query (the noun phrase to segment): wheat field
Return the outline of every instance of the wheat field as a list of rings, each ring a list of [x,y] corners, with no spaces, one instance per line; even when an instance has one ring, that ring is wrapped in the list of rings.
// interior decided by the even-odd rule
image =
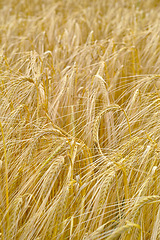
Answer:
[[[53,0],[0,0],[0,7],[0,239],[5,240],[134,240],[160,240],[160,107],[160,2],[155,0]]]

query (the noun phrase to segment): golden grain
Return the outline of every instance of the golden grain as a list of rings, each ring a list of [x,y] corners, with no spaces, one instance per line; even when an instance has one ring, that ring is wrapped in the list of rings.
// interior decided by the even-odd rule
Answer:
[[[159,150],[160,140],[159,136],[160,120],[160,92],[159,21],[159,2],[155,0],[140,1],[136,0],[105,1],[101,0],[68,0],[64,1],[56,0],[34,0],[30,1],[2,0],[0,4],[0,179],[0,238],[4,240],[38,239],[49,240],[111,239],[132,240],[160,238],[159,210],[160,192],[160,161]]]

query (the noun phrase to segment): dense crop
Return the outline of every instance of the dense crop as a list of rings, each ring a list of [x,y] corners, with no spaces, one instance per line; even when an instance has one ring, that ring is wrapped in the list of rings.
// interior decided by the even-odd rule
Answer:
[[[96,0],[92,1],[88,0],[9,0],[0,2],[0,238],[4,240],[102,240],[135,240],[160,239],[160,121],[160,1],[120,0]]]

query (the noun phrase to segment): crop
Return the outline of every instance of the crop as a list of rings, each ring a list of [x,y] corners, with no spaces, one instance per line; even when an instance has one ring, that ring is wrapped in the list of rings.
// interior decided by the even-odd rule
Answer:
[[[0,239],[5,240],[108,240],[153,240],[160,239],[160,103],[160,32],[159,28],[160,20],[160,1],[117,0],[60,0],[9,0],[0,2]]]

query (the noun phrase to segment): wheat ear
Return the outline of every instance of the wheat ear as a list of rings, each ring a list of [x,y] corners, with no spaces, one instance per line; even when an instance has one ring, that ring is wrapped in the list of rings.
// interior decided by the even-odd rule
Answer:
[[[136,219],[138,214],[139,214],[139,210],[145,205],[151,203],[159,202],[160,200],[160,196],[156,195],[151,195],[153,196],[146,196],[140,199],[134,207],[132,211],[133,213],[134,211],[133,220],[134,221]]]
[[[122,226],[118,228],[108,237],[107,238],[106,240],[114,240],[118,239],[121,235],[123,233],[130,229],[131,227],[135,227],[139,229],[140,229],[140,226],[137,224],[132,223],[128,221],[127,220],[127,224]]]
[[[98,135],[99,129],[100,121],[103,115],[108,112],[111,111],[118,110],[123,111],[127,121],[129,130],[130,137],[131,139],[131,131],[129,121],[127,116],[124,110],[125,109],[122,109],[119,105],[115,104],[114,105],[110,105],[106,108],[101,111],[100,112],[95,119],[93,126],[93,139],[95,147],[98,152],[103,159],[107,159],[106,158],[103,153],[100,146],[99,141],[99,133]],[[109,165],[111,164],[110,162]]]

